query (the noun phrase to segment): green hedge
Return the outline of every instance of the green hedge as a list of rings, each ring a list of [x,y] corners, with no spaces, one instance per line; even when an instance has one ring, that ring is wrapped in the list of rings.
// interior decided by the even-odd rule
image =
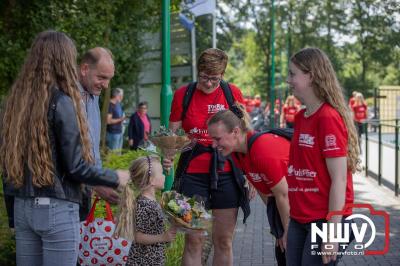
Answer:
[[[12,266],[16,265],[15,252],[15,237],[13,232],[8,226],[8,219],[4,201],[3,188],[3,184],[1,180],[0,185],[0,198],[1,196],[0,205],[0,265]]]

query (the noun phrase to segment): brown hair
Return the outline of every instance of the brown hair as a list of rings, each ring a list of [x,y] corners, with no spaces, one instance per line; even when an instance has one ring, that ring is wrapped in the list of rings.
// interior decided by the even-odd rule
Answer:
[[[223,51],[219,49],[215,48],[209,48],[202,52],[199,57],[197,63],[198,73],[202,72],[213,75],[224,74],[225,71],[227,66],[228,58],[227,54]]]
[[[77,87],[76,54],[76,49],[72,40],[65,33],[53,31],[45,31],[37,35],[16,80],[13,85],[6,103],[2,124],[4,125],[1,132],[2,141],[0,149],[1,156],[0,166],[6,175],[6,180],[18,187],[22,186],[24,181],[24,167],[26,166],[32,174],[32,181],[34,186],[39,187],[52,185],[54,181],[54,168],[49,137],[49,130],[47,116],[52,90],[55,86],[71,98],[76,114],[82,145],[82,154],[85,161],[93,162],[88,134],[88,129],[81,105],[81,96]]]
[[[135,189],[139,190],[138,195],[140,195],[142,191],[150,186],[151,179],[153,176],[153,172],[152,170],[154,161],[160,163],[159,157],[155,156],[147,156],[143,157],[140,157],[133,161],[129,169],[131,181],[128,184],[124,189],[122,195],[119,205],[119,211],[116,228],[114,234],[123,238],[134,241],[135,237],[136,227],[136,211],[137,207],[135,194],[133,188],[132,190],[131,185],[133,185]]]
[[[252,128],[250,122],[250,118],[248,114],[245,110],[244,106],[238,103],[235,103],[233,110],[227,109],[219,111],[208,120],[207,125],[209,126],[216,123],[221,122],[223,123],[229,132],[232,132],[235,127],[239,127],[243,133],[253,129]]]
[[[330,61],[326,54],[318,48],[306,48],[301,50],[291,57],[291,61],[304,73],[310,73],[312,87],[315,94],[318,98],[328,103],[336,110],[337,110],[343,119],[348,132],[348,150],[347,155],[348,167],[354,172],[359,169],[359,154],[358,139],[355,127],[350,110],[344,99],[342,89],[337,79],[336,74]]]

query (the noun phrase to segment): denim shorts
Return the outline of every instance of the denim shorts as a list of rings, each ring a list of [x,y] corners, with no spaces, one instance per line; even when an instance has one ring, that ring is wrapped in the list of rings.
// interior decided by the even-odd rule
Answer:
[[[51,266],[55,265],[60,266],[75,266],[77,262],[78,250],[80,240],[79,231],[80,227],[79,214],[79,204],[59,199],[42,197],[38,198],[22,198],[16,197],[14,204],[14,212],[16,243],[16,255],[17,265],[25,265],[34,266],[38,265]]]
[[[184,195],[188,197],[196,196],[200,196],[204,201],[206,209],[220,209],[239,208],[240,190],[234,177],[232,173],[220,173],[218,180],[217,189],[213,191],[210,187],[210,175],[206,173],[202,174],[184,174],[182,178],[181,190],[180,192]]]

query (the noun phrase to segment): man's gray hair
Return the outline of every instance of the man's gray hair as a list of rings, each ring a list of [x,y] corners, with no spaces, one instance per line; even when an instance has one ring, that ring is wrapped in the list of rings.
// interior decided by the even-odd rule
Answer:
[[[114,98],[119,95],[123,95],[123,89],[119,88],[114,88],[116,89],[113,89],[111,94],[111,98]]]

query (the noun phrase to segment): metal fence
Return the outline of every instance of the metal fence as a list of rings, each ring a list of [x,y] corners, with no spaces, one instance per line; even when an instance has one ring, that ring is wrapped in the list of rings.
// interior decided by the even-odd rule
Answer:
[[[365,144],[364,148],[365,172],[366,176],[371,176],[376,177],[379,185],[384,184],[394,189],[395,196],[399,196],[399,135],[400,119],[390,119],[384,120],[372,119],[364,123],[364,130]],[[394,179],[393,185],[390,179],[389,181],[387,176],[383,176],[383,170],[388,170],[382,168],[384,161],[383,149],[385,149],[385,156],[389,161],[385,161],[386,167],[392,165],[390,166],[395,168],[390,170],[394,170]],[[370,162],[377,163],[377,169],[375,168],[376,172],[370,169]],[[394,166],[389,162],[393,155],[390,150],[394,149]],[[375,144],[374,151],[370,151],[373,142],[377,143],[377,148]],[[377,161],[373,160],[377,158]]]

